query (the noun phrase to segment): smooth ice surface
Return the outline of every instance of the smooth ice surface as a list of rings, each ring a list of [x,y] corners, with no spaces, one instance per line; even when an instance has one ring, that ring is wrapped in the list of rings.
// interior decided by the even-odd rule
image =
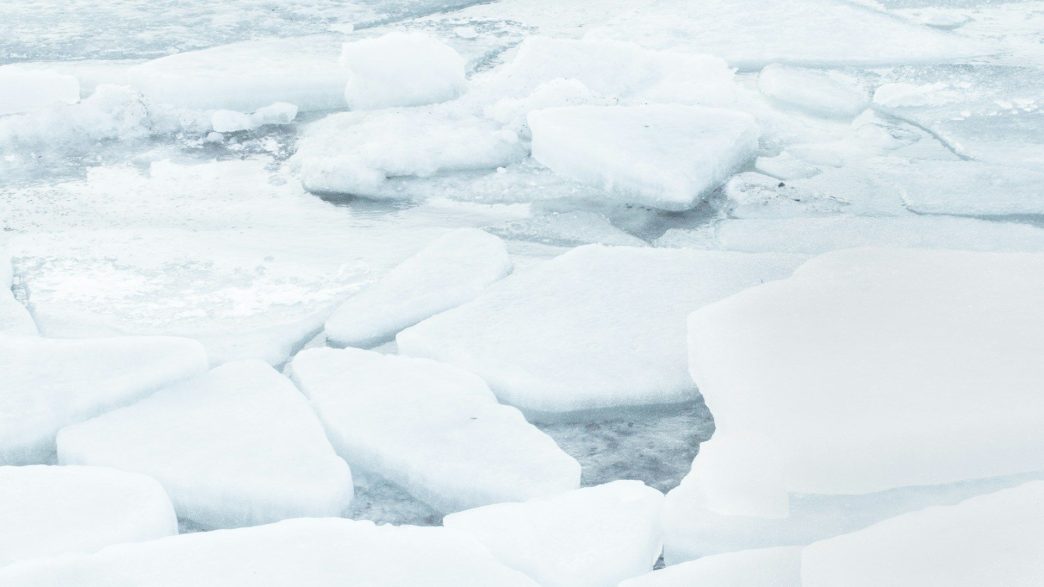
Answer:
[[[155,539],[177,533],[177,521],[170,500],[158,482],[146,476],[97,467],[64,467],[36,465],[22,467],[0,466],[0,567],[22,560],[68,553],[83,553],[95,551],[111,544]]]
[[[638,575],[650,569],[660,555],[661,539],[659,519],[663,495],[638,481],[617,481],[603,485],[585,488],[553,497],[514,504],[497,504],[449,515],[444,520],[445,527],[469,534],[489,549],[502,563],[526,573],[545,587],[612,587],[621,580]]]
[[[799,68],[780,65],[769,65],[761,70],[758,76],[758,87],[761,92],[779,104],[819,116],[852,119],[870,105],[870,95],[852,80],[830,72],[823,72],[812,69]]]
[[[442,528],[423,528],[408,526],[376,526],[371,522],[328,518],[289,520],[264,526],[190,534],[135,544],[110,547],[94,555],[61,558],[16,565],[0,570],[0,583],[10,587],[31,586],[133,587],[147,584],[156,587],[186,587],[236,585],[268,586],[305,585],[312,587],[400,587],[422,585],[429,587],[458,587],[466,585],[508,587],[538,587],[523,574],[503,566],[475,541]]]
[[[586,106],[551,108],[530,112],[528,122],[533,135],[532,151],[533,157],[559,174],[604,188],[622,200],[670,210],[692,209],[706,191],[716,187],[732,173],[753,157],[757,149],[758,127],[748,114],[727,110],[674,105],[627,107],[596,107]]]
[[[431,36],[420,32],[393,32],[374,39],[345,42],[341,54],[341,63],[347,68],[349,75],[344,91],[345,101],[351,110],[368,110],[393,107],[418,106],[446,101],[457,97],[466,89],[465,61],[455,50]]]
[[[77,102],[80,97],[79,83],[75,77],[43,71],[27,71],[8,66],[0,68],[0,115],[31,111],[48,105],[63,103],[69,104]]]
[[[1044,165],[1037,170],[971,161],[944,161],[926,160],[903,162],[885,159],[884,163],[890,172],[887,176],[898,188],[905,205],[914,212],[929,214],[947,214],[977,216],[1044,215]]]
[[[402,331],[396,338],[401,353],[443,360],[477,373],[486,380],[501,400],[531,412],[549,414],[591,409],[680,402],[698,397],[687,371],[684,344],[684,316],[696,308],[752,285],[788,275],[802,258],[785,255],[765,255],[597,246],[583,246],[533,269],[510,276],[491,287],[477,299]]]
[[[1044,367],[1036,358],[1044,349],[1044,317],[1037,302],[1044,283],[1044,254],[885,249],[856,249],[826,254],[806,263],[790,279],[754,288],[696,312],[689,318],[690,364],[694,378],[715,418],[716,432],[694,461],[691,479],[667,499],[685,507],[701,506],[721,515],[786,517],[791,494],[862,494],[915,485],[933,485],[1034,471],[1044,469],[1044,441],[1038,433],[1044,407],[1033,401]],[[983,409],[983,393],[988,393],[989,409]],[[881,435],[882,422],[888,422],[888,434]]]
[[[512,263],[501,240],[481,230],[466,228],[450,232],[440,237],[338,307],[326,322],[325,329],[328,340],[339,346],[368,346],[392,338],[399,331],[433,315],[469,301],[478,295],[490,284],[511,273]]]
[[[63,464],[103,465],[147,474],[159,480],[170,495],[179,516],[208,529],[252,525],[293,517],[339,515],[350,503],[353,491],[349,468],[334,452],[314,413],[290,381],[259,360],[228,363],[194,379],[167,388],[138,403],[62,430],[58,437],[58,459]]]
[[[773,548],[740,551],[704,557],[697,560],[670,566],[620,583],[620,587],[801,587],[801,547],[778,547]],[[848,584],[844,581],[838,584]]]
[[[0,464],[27,464],[45,462],[55,451],[55,435],[60,428],[86,419],[141,398],[163,386],[199,373],[206,369],[207,359],[202,348],[196,341],[170,337],[124,337],[72,340],[0,335],[0,440]]]
[[[302,38],[253,40],[162,57],[133,67],[128,72],[129,83],[141,92],[151,102],[199,110],[224,109],[250,113],[274,102],[292,102],[302,111],[338,109],[346,107],[343,92],[348,73],[338,62],[339,37],[322,35]]]
[[[1044,483],[1040,481],[969,499],[956,505],[931,508],[890,519],[860,531],[809,545],[802,552],[801,563],[802,586],[807,587],[825,587],[843,584],[855,587],[886,585],[902,586],[945,585],[957,587],[986,585],[1035,586],[1044,581]]]
[[[567,491],[579,486],[580,468],[576,461],[560,450],[553,440],[525,421],[516,409],[498,404],[486,384],[471,373],[429,360],[395,356],[354,349],[311,349],[300,352],[291,364],[292,377],[317,410],[337,451],[352,465],[386,477],[444,513],[504,501],[515,501]]]

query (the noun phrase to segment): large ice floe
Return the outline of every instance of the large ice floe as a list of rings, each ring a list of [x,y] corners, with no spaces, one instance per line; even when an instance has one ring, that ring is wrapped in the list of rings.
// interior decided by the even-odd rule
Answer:
[[[425,359],[382,355],[376,352],[353,349],[311,349],[300,352],[291,364],[292,377],[313,404],[339,453],[352,465],[387,478],[444,513],[487,504],[550,495],[578,487],[580,479],[580,464],[560,450],[553,440],[527,422],[516,408],[500,405],[481,378],[458,368]]]
[[[498,563],[486,549],[466,537],[445,529],[404,526],[378,526],[371,522],[329,518],[290,520],[263,526],[183,535],[133,544],[113,546],[92,555],[55,558],[12,565],[0,570],[0,583],[6,587],[79,585],[85,587],[130,587],[148,584],[158,587],[238,585],[268,586],[305,585],[312,587],[404,587],[410,585],[437,587],[459,587],[465,585],[495,585],[499,587],[538,587],[529,577]]]
[[[595,246],[581,247],[533,269],[510,276],[491,287],[473,301],[433,317],[399,333],[397,343],[403,354],[430,357],[474,371],[487,381],[499,399],[539,417],[557,417],[569,412],[683,402],[699,397],[686,368],[684,317],[693,310],[750,286],[786,276],[803,258],[794,256]]]
[[[159,480],[171,497],[179,517],[205,528],[247,526],[293,517],[338,515],[347,508],[354,492],[349,467],[333,451],[316,416],[290,381],[260,361],[231,362],[196,378],[165,389],[137,403],[61,430],[57,439],[59,463],[68,464],[100,465],[147,474]]]
[[[19,561],[68,553],[83,553],[95,551],[111,544],[148,540],[177,534],[177,522],[172,505],[164,490],[155,480],[143,475],[93,467],[33,466],[0,466],[0,567]]]
[[[1044,469],[1044,438],[1038,433],[1044,407],[1036,398],[1043,366],[1036,358],[1044,351],[1044,327],[1038,301],[1044,284],[1044,255],[1025,253],[983,253],[902,249],[855,249],[826,254],[806,263],[789,279],[751,289],[695,312],[688,321],[691,372],[715,418],[716,432],[694,461],[691,474],[668,495],[665,513],[667,558],[675,562],[722,549],[805,542],[863,526],[888,515],[981,492]]]
[[[341,61],[349,73],[344,93],[346,105],[353,110],[368,110],[392,107],[418,106],[446,101],[458,97],[466,88],[464,60],[455,50],[429,35],[417,32],[409,33],[393,32],[375,39],[367,39],[345,43],[341,53]]]
[[[490,284],[511,273],[512,263],[501,240],[478,229],[460,229],[442,236],[383,276],[379,281],[348,299],[326,320],[325,331],[329,342],[343,346],[370,346],[391,339],[399,331],[433,315],[471,300]]]
[[[135,401],[164,386],[200,373],[206,369],[207,359],[202,347],[196,341],[171,337],[122,337],[69,340],[48,339],[30,336],[10,336],[0,334],[0,437],[0,464],[27,464],[47,462],[55,452],[55,436],[60,428],[91,418],[106,411]]]
[[[524,503],[491,505],[450,515],[444,519],[445,527],[471,535],[505,564],[526,573],[545,587],[606,587],[616,585],[619,581],[648,571],[659,556],[661,548],[660,515],[663,495],[638,481],[617,481],[608,484],[585,488],[548,498],[530,500]]]

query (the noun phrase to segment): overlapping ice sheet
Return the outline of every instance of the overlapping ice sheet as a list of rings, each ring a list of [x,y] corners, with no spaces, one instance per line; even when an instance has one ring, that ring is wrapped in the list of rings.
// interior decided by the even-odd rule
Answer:
[[[578,487],[581,467],[547,436],[527,422],[516,409],[500,405],[481,379],[463,370],[429,360],[395,356],[354,349],[308,349],[297,355],[291,365],[292,377],[317,410],[337,451],[352,465],[392,480],[414,495],[445,513],[486,504],[550,495]]]
[[[58,458],[60,463],[108,466],[147,474],[159,480],[171,497],[179,517],[205,528],[237,527],[265,523],[293,517],[338,516],[349,506],[353,493],[351,475],[347,464],[335,454],[315,414],[289,380],[259,361],[231,362],[200,376],[165,389],[133,405],[63,429],[58,436]]]

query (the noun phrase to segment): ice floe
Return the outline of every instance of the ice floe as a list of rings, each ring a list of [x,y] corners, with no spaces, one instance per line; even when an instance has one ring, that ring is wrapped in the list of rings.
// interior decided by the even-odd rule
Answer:
[[[23,70],[10,66],[0,67],[0,115],[25,112],[53,104],[70,104],[78,102],[80,97],[79,83],[75,77],[51,72]]]
[[[801,547],[775,547],[770,548],[738,551],[703,557],[699,559],[670,566],[620,583],[620,587],[801,587]]]
[[[416,32],[392,32],[377,38],[352,41],[344,44],[341,54],[341,62],[350,73],[344,91],[345,101],[351,110],[368,110],[393,107],[418,106],[446,101],[458,97],[466,88],[464,60],[455,50],[427,34]]]
[[[773,64],[762,69],[758,77],[758,87],[762,93],[783,106],[793,108],[815,115],[840,118],[853,118],[868,107],[870,103],[870,97],[866,90],[860,88],[854,80],[846,80],[840,75],[809,69],[792,67]]]

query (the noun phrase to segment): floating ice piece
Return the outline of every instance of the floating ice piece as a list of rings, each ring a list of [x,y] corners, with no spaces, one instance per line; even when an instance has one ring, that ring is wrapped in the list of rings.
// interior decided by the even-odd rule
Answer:
[[[311,587],[392,587],[420,585],[427,587],[496,586],[501,587],[539,587],[527,577],[498,563],[484,548],[465,537],[444,528],[380,525],[367,521],[329,518],[289,520],[265,526],[189,534],[145,542],[111,547],[93,555],[56,558],[13,565],[0,570],[0,584],[10,587],[75,584],[84,587],[128,587],[145,584],[156,587],[195,587],[203,585],[249,585],[257,587],[282,587],[288,585],[307,585]]]
[[[170,337],[128,337],[64,340],[17,336],[0,336],[0,441],[0,464],[27,464],[45,462],[55,451],[55,434],[64,426],[88,419],[106,411],[139,399],[163,386],[205,371],[207,361],[202,347],[196,341]]]
[[[801,587],[801,547],[776,547],[771,548],[740,551],[704,557],[697,560],[670,566],[620,583],[620,587]]]
[[[267,125],[281,125],[288,124],[293,121],[297,114],[297,106],[286,102],[277,102],[259,109],[252,114],[248,115],[240,112],[228,110],[218,110],[211,114],[211,125],[214,131],[224,133],[251,130]]]
[[[983,216],[1003,215],[1044,215],[1044,173],[1030,169],[970,161],[915,160],[905,161],[888,158],[880,166],[882,173],[895,185],[908,208],[919,213]]]
[[[784,180],[807,178],[820,173],[820,169],[803,161],[785,151],[779,155],[772,157],[758,157],[755,162],[755,169],[764,174]]]
[[[854,587],[887,585],[899,587],[929,585],[971,587],[990,584],[1031,587],[1044,581],[1044,482],[1032,482],[1013,488],[969,499],[956,505],[926,509],[886,520],[868,528],[807,546],[801,554],[801,584],[805,587],[823,587],[843,584]]]
[[[24,335],[34,335],[38,334],[36,326],[26,307],[16,300],[12,292],[12,269],[10,260],[4,249],[0,246],[0,336],[13,334]]]
[[[251,112],[275,102],[292,102],[302,111],[326,110],[345,108],[343,89],[349,75],[336,59],[341,37],[332,35],[246,41],[162,57],[131,68],[127,75],[131,84],[145,95],[151,102],[198,110],[226,109],[241,112]]]
[[[37,465],[21,467],[0,466],[0,567],[22,560],[75,552],[80,553],[93,552],[111,544],[155,539],[177,533],[177,520],[169,499],[159,483],[146,476],[103,468],[89,467],[62,467]]]
[[[380,474],[444,513],[487,504],[550,495],[578,487],[580,478],[580,465],[557,447],[553,440],[527,422],[516,409],[500,405],[481,379],[455,367],[430,361],[354,349],[311,349],[300,352],[291,364],[292,378],[315,406],[337,450],[352,466]]]
[[[583,246],[544,264],[501,280],[473,301],[433,317],[398,334],[397,341],[401,353],[425,356],[455,364],[483,376],[500,399],[540,417],[581,410],[682,402],[699,396],[687,373],[684,345],[684,317],[692,310],[763,281],[786,276],[803,259],[786,255],[751,255],[728,253],[597,246]]]
[[[758,88],[762,93],[783,106],[794,108],[813,115],[826,117],[851,119],[866,109],[870,103],[870,97],[866,91],[856,86],[852,80],[847,80],[835,73],[773,64],[762,69],[758,76]]]
[[[583,210],[572,210],[564,211],[551,210],[534,213],[531,217],[507,222],[489,230],[500,236],[513,240],[526,240],[550,245],[573,246],[596,243],[598,244],[642,247],[648,245],[645,241],[614,226],[606,216],[598,212]]]
[[[384,108],[417,106],[447,101],[457,97],[466,90],[465,61],[456,51],[433,37],[421,32],[392,32],[377,38],[344,43],[341,54],[341,63],[347,68],[349,75],[344,91],[345,101],[352,110],[368,110]]]
[[[79,83],[75,77],[46,71],[22,70],[9,65],[0,67],[0,115],[27,112],[55,104],[72,104],[79,101],[80,93]]]
[[[58,436],[58,459],[63,464],[103,465],[147,474],[160,481],[172,498],[179,517],[209,528],[253,525],[293,517],[340,515],[354,495],[349,467],[334,453],[317,418],[291,382],[260,361],[244,361],[225,364],[201,376],[163,390],[136,404],[63,429]]]
[[[796,218],[756,218],[728,219],[696,230],[670,229],[655,242],[656,246],[762,252],[780,252],[800,254],[817,254],[839,249],[869,246],[884,246],[981,251],[1044,251],[1044,230],[1030,224],[939,216],[864,217],[836,215],[832,216]]]
[[[447,233],[390,271],[377,282],[344,302],[325,323],[327,338],[336,345],[366,347],[391,339],[399,331],[433,315],[469,301],[481,293],[485,287],[510,273],[513,265],[501,240],[478,229],[466,228]]]
[[[759,129],[751,116],[736,111],[677,105],[652,105],[629,107],[596,107],[586,106],[551,108],[531,112],[528,121],[533,136],[532,153],[536,160],[562,175],[605,188],[621,200],[669,210],[682,210],[694,207],[704,193],[725,181],[730,174],[755,156]]]
[[[663,498],[662,494],[639,481],[618,481],[607,484],[580,489],[553,497],[512,504],[495,504],[450,515],[443,520],[447,528],[467,533],[488,548],[505,565],[524,572],[545,587],[614,587],[619,581],[648,571],[659,557],[661,546],[659,517]]]
[[[300,142],[295,159],[299,165],[302,183],[310,192],[342,193],[379,198],[403,198],[382,189],[387,178],[414,176],[427,177],[440,171],[492,170],[521,160],[528,154],[528,146],[520,141],[517,134],[491,121],[471,115],[456,115],[441,111],[409,109],[331,115],[310,126],[304,139]]]
[[[667,550],[671,561],[707,552],[714,545],[698,543],[717,516],[735,521],[732,533],[746,536],[747,544],[825,537],[844,529],[851,519],[862,519],[861,510],[901,505],[908,487],[927,486],[918,499],[929,504],[962,487],[977,489],[971,481],[1044,470],[1044,438],[1038,432],[1044,409],[1035,399],[1044,367],[1036,358],[1044,351],[1044,316],[1038,302],[1044,283],[1044,254],[882,249],[855,249],[829,253],[806,263],[789,279],[755,288],[694,312],[689,321],[690,363],[694,379],[715,417],[716,432],[694,461],[692,472],[667,496]],[[820,501],[895,490],[839,511],[787,520],[796,495],[821,496]],[[989,410],[982,409],[983,390],[989,390]]]

